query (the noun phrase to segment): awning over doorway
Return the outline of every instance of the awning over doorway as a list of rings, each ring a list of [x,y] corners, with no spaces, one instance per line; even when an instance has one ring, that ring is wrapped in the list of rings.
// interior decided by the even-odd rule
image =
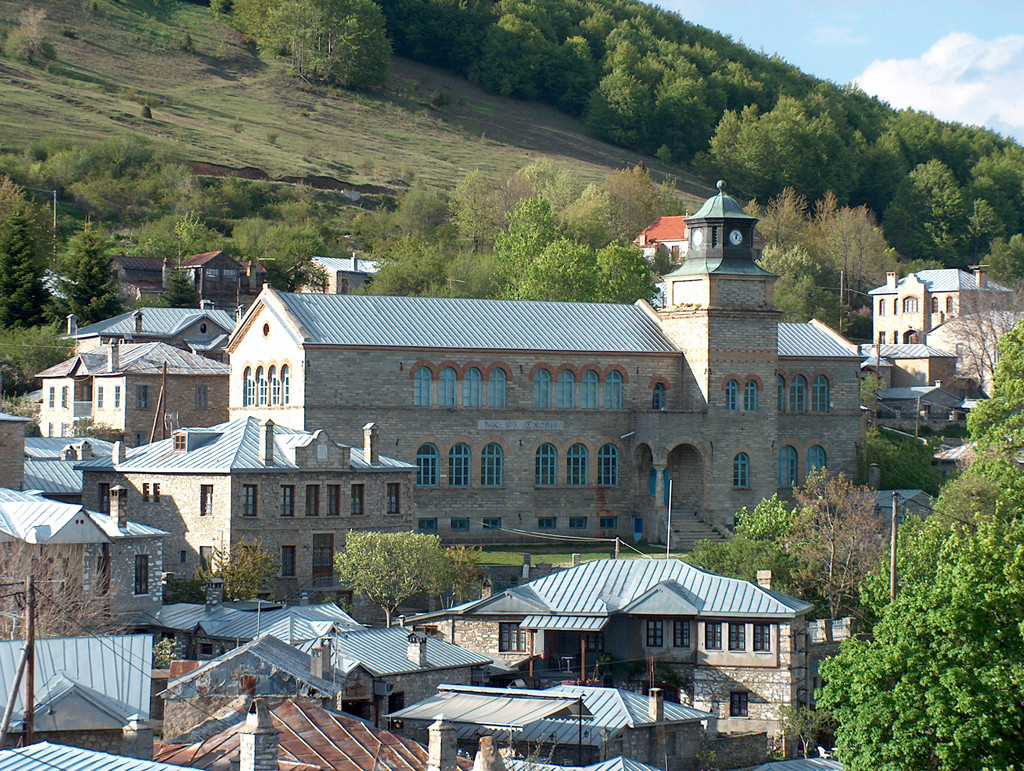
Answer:
[[[511,695],[506,692],[475,693],[469,692],[447,692],[441,691],[434,696],[390,714],[392,719],[435,721],[440,715],[447,721],[494,729],[519,729],[548,717],[577,717],[580,712],[580,701],[578,697],[560,698]],[[589,712],[583,707],[584,717],[589,717]]]
[[[520,628],[535,630],[554,630],[587,632],[598,631],[604,628],[608,621],[608,617],[582,616],[574,615],[570,616],[534,615],[525,618],[520,624]]]

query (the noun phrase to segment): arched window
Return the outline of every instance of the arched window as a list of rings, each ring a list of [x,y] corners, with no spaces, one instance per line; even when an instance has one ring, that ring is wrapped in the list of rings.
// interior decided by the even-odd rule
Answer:
[[[569,370],[563,370],[559,375],[556,388],[556,408],[561,409],[573,409],[575,406],[575,399],[574,395],[575,387],[575,375]]]
[[[438,406],[452,408],[456,406],[456,371],[451,367],[445,367],[441,372],[438,379],[437,390],[437,402]]]
[[[903,299],[902,309],[904,313],[914,313],[918,312],[919,308],[918,298],[914,297],[907,297]]]
[[[786,394],[786,383],[784,377],[778,374],[777,378],[778,400],[778,411],[781,413],[786,411],[786,402],[785,398]]]
[[[580,405],[581,409],[593,410],[598,408],[598,387],[599,377],[597,372],[593,370],[586,370],[583,375],[580,386]]]
[[[534,408],[539,409],[551,409],[551,375],[549,371],[545,369],[539,369],[534,376]]]
[[[886,302],[884,299],[880,299],[878,309],[879,307],[878,314],[880,316],[886,316]]]
[[[506,408],[506,394],[507,376],[505,370],[501,368],[495,368],[489,375],[487,390],[488,405],[493,408]]]
[[[824,375],[820,374],[814,377],[811,393],[811,410],[814,412],[828,412],[830,399],[828,378]]]
[[[468,487],[470,483],[471,450],[466,443],[456,443],[449,451],[449,472],[448,483],[450,487]]]
[[[791,412],[802,413],[806,411],[806,397],[807,383],[806,378],[802,375],[796,375],[791,382],[789,392],[789,407]]]
[[[569,486],[585,486],[587,483],[587,476],[588,454],[586,446],[580,443],[576,443],[571,446],[567,454],[567,474],[566,481]]]
[[[939,313],[939,299],[936,297],[932,297],[930,302],[931,308],[931,313]]]
[[[823,447],[816,445],[809,448],[807,458],[807,465],[808,473],[825,468],[827,463],[827,456]]]
[[[796,485],[797,481],[797,450],[791,446],[787,445],[781,448],[778,458],[778,483],[779,487],[792,487]]]
[[[286,405],[290,404],[290,369],[288,365],[283,365],[281,368],[282,394],[282,404]]]
[[[428,486],[432,487],[438,485],[438,475],[439,453],[437,448],[434,444],[427,443],[418,448],[416,456],[417,469],[416,482],[417,486]]]
[[[733,463],[733,488],[745,488],[749,487],[749,457],[746,453],[740,452],[735,457]]]
[[[255,385],[251,368],[246,367],[243,374],[243,397],[242,402],[243,406],[253,406],[255,402]]]
[[[258,402],[259,406],[266,406],[268,402],[268,387],[264,369],[260,367],[256,370],[256,375],[258,398]]]
[[[947,296],[945,303],[945,310],[947,314],[952,314],[954,309],[954,301],[952,296]]]
[[[499,486],[503,485],[503,451],[499,444],[493,442],[486,445],[483,449],[481,457],[481,484],[484,486]]]
[[[431,392],[433,376],[431,370],[425,366],[421,366],[416,371],[414,378],[414,406],[419,407],[431,407]]]
[[[464,375],[462,401],[464,407],[481,407],[482,376],[480,370],[475,367],[470,367]]]
[[[622,409],[622,391],[623,379],[621,373],[614,370],[608,373],[604,387],[604,409],[611,410],[617,410]]]
[[[599,451],[598,457],[597,482],[598,486],[609,487],[614,487],[619,485],[619,453],[618,448],[614,445],[609,443],[602,446]]]
[[[744,393],[743,409],[747,412],[756,412],[758,408],[758,385],[756,380],[748,380],[745,386]]]
[[[553,444],[549,443],[544,443],[538,448],[535,458],[535,484],[538,486],[553,486],[557,484],[557,451]]]
[[[725,390],[725,395],[726,409],[729,411],[738,411],[738,382],[732,379],[727,382]]]
[[[652,410],[665,410],[665,386],[661,383],[656,383],[652,390]]]
[[[277,368],[272,366],[269,370],[270,392],[270,402],[271,406],[278,406],[280,403],[280,380],[278,376]]]

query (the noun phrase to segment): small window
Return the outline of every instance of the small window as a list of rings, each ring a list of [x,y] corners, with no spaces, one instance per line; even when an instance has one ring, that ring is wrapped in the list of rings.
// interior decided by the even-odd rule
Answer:
[[[767,652],[771,650],[771,624],[765,623],[753,623],[753,650],[756,652]]]
[[[469,531],[469,518],[452,518],[450,521],[450,529],[453,531]]]
[[[101,411],[104,407],[104,390],[103,386],[97,386],[96,393],[96,409]]]
[[[687,619],[685,620],[675,620],[673,632],[673,647],[680,648],[687,648],[691,647],[691,621]]]
[[[661,383],[656,383],[652,390],[652,410],[665,410],[665,386]]]
[[[610,443],[604,445],[599,449],[598,458],[598,477],[597,482],[598,486],[607,487],[613,487],[618,486],[619,482],[618,469],[619,471],[619,453],[616,446]]]
[[[599,377],[597,372],[593,370],[587,370],[583,375],[580,385],[580,409],[591,410],[597,409],[598,405],[598,393]]]
[[[67,408],[69,403],[69,388],[66,386],[62,388],[61,400],[61,404],[62,408]]]
[[[480,370],[475,367],[471,367],[466,372],[463,381],[463,387],[462,402],[464,407],[476,408],[481,406],[482,376]]]
[[[134,595],[149,595],[149,554],[135,554],[134,579]]]
[[[135,393],[135,408],[138,410],[143,410],[148,409],[149,401],[149,392],[148,385],[137,385]]]
[[[537,526],[539,530],[555,530],[557,527],[557,517],[539,517],[537,521]]]
[[[651,648],[658,648],[663,647],[664,642],[663,637],[663,630],[664,624],[663,620],[657,619],[648,619],[646,626],[646,647]]]
[[[729,623],[729,651],[744,651],[746,646],[745,635],[745,623]]]
[[[569,528],[575,530],[585,530],[587,526],[588,517],[569,517]]]
[[[187,550],[183,549],[179,551],[179,562],[183,564],[187,562]]]
[[[807,467],[808,473],[826,468],[827,463],[827,457],[825,449],[818,444],[809,448],[807,458]]]
[[[307,485],[305,499],[305,516],[310,517],[314,517],[319,516],[320,510],[320,485]]]
[[[725,405],[727,410],[731,412],[738,411],[738,392],[739,388],[737,380],[731,379],[726,383],[725,394]]]
[[[258,489],[257,485],[247,484],[243,486],[243,499],[242,516],[253,517],[257,516],[257,493]]]
[[[587,478],[588,452],[586,446],[581,443],[576,443],[570,447],[566,457],[567,463],[567,474],[566,481],[569,486],[585,486],[587,483]]]
[[[486,517],[482,519],[482,528],[485,530],[500,530],[502,526],[502,519],[499,517]]]
[[[457,376],[455,370],[451,367],[445,367],[441,372],[438,379],[437,390],[437,400],[438,406],[452,408],[456,407],[456,386]]]
[[[364,484],[353,484],[351,487],[351,503],[350,512],[352,516],[359,516],[364,514]]]
[[[173,451],[178,452],[184,452],[187,448],[187,435],[184,433],[178,433],[173,436]]]
[[[732,692],[730,695],[730,717],[748,717],[748,692]]]
[[[915,313],[919,311],[919,302],[917,297],[907,297],[903,299],[902,309],[903,313]]]
[[[448,483],[450,487],[468,487],[470,483],[470,476],[471,452],[469,446],[464,443],[457,443],[449,450],[449,470]]]
[[[806,411],[806,397],[807,383],[806,378],[802,375],[795,375],[791,383],[789,393],[789,408],[791,412],[802,413]]]
[[[936,297],[932,297],[930,301],[931,313],[939,313],[939,299]]]
[[[243,393],[242,406],[253,406],[255,403],[255,381],[254,381],[251,368],[247,367],[244,371],[243,376]]]
[[[493,443],[489,443],[483,449],[481,456],[481,485],[486,486],[503,486],[503,451],[499,444]]]
[[[499,367],[494,369],[489,376],[487,387],[487,398],[489,407],[502,409],[506,407],[507,376],[505,370]]]
[[[421,486],[434,487],[438,486],[438,479],[439,453],[437,448],[434,444],[427,443],[418,448],[416,456],[417,469],[416,478],[416,485]]]
[[[830,388],[828,379],[824,374],[820,374],[814,377],[811,393],[811,410],[814,412],[825,413],[829,412],[830,403]]]
[[[281,398],[281,386],[280,379],[277,368],[272,366],[269,371],[270,391],[270,402],[271,406],[279,406]]]
[[[758,408],[758,383],[754,380],[748,380],[745,386],[744,391],[743,408],[745,412],[756,412]]]
[[[268,383],[264,369],[260,367],[256,371],[257,390],[258,406],[268,406]]]
[[[886,316],[886,301],[880,298],[878,308],[878,316]]]
[[[195,388],[195,408],[198,410],[204,410],[208,409],[208,385],[197,385]]]
[[[48,394],[48,408],[55,408],[55,395],[56,391],[55,387],[50,387]]]
[[[722,646],[722,634],[721,623],[717,622],[705,622],[705,650],[721,650]]]
[[[735,456],[733,464],[733,488],[749,488],[749,456],[745,453],[741,452]]]
[[[438,520],[435,518],[420,518],[417,522],[417,527],[420,531],[429,532],[435,532],[438,528]]]
[[[295,509],[294,505],[295,499],[295,488],[291,485],[283,485],[281,488],[281,516],[286,517],[290,517],[294,516]]]
[[[550,409],[551,405],[551,375],[549,371],[545,369],[539,369],[534,376],[534,409]]]
[[[786,445],[780,451],[778,458],[778,483],[779,487],[794,487],[797,483],[797,451],[792,446]]]
[[[608,373],[604,387],[604,409],[609,410],[618,410],[622,409],[622,393],[623,379],[621,373],[614,370]]]
[[[327,505],[326,516],[340,516],[341,497],[341,486],[336,485],[327,485]]]
[[[952,314],[954,310],[954,301],[952,296],[948,296],[945,301],[945,310],[947,314]]]
[[[213,514],[213,494],[214,490],[213,485],[201,485],[200,508],[200,516],[209,516]]]
[[[427,366],[421,366],[416,371],[414,378],[414,406],[419,407],[431,407],[432,372]]]
[[[538,486],[554,486],[557,482],[557,451],[553,444],[549,443],[544,443],[538,449],[535,456],[535,484]]]
[[[387,514],[392,515],[396,515],[401,513],[400,500],[400,483],[387,483],[386,490]]]
[[[575,409],[575,375],[569,370],[563,370],[559,375],[556,387],[556,409]]]
[[[618,530],[618,516],[602,516],[600,519],[600,528],[603,530]]]
[[[114,386],[114,409],[120,409],[121,405],[121,386]]]
[[[153,502],[158,503],[160,500],[161,494],[160,487],[160,483],[153,483],[152,488]]]
[[[142,483],[142,502],[150,502],[150,483]]]
[[[885,344],[886,342],[886,333],[885,331],[881,331],[878,336],[878,340],[879,344]]]
[[[290,404],[290,370],[287,364],[281,367],[282,393],[282,404],[286,405]]]
[[[294,577],[296,574],[296,546],[292,545],[285,545],[281,547],[281,577]]]
[[[527,649],[527,630],[520,628],[517,622],[504,622],[499,624],[499,651],[504,652],[525,652]]]

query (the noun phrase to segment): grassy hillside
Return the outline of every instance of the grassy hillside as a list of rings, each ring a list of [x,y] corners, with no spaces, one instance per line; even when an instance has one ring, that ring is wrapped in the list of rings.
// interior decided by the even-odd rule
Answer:
[[[485,94],[456,75],[396,58],[388,87],[376,94],[304,87],[278,63],[262,61],[243,45],[240,35],[204,7],[174,0],[55,0],[45,3],[48,39],[56,58],[34,65],[0,58],[0,140],[6,148],[57,139],[79,142],[131,131],[176,150],[188,160],[265,170],[271,177],[325,175],[351,185],[370,184],[401,187],[413,180],[447,188],[473,168],[494,176],[544,157],[572,169],[587,181],[602,180],[610,170],[642,160],[656,173],[676,175],[682,197],[698,201],[709,189],[692,177],[649,158],[588,138],[581,123],[545,106]],[[0,0],[0,24],[13,28],[25,2]],[[151,107],[152,119],[142,117],[143,104]]]

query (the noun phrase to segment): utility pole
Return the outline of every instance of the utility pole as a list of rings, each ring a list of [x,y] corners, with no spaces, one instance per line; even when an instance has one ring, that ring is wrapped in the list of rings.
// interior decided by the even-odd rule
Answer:
[[[26,674],[23,724],[24,728],[24,746],[31,745],[34,741],[33,735],[34,729],[34,683],[35,661],[35,600],[34,577],[30,574],[26,580]]]
[[[666,560],[670,557],[671,540],[672,500],[672,481],[669,477],[668,484],[668,495],[667,518],[666,549]]]
[[[892,603],[896,600],[897,581],[897,544],[898,522],[898,494],[896,490],[892,490],[891,511],[890,576],[890,597]]]

